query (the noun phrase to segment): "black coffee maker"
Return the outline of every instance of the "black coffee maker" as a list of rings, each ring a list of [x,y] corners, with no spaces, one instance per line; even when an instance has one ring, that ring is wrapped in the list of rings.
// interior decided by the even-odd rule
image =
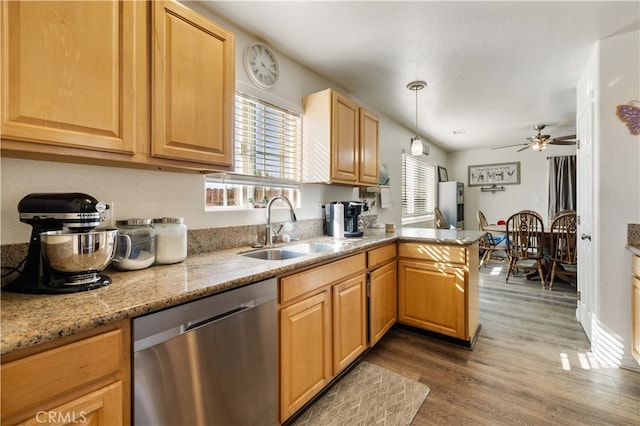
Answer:
[[[362,202],[352,201],[343,201],[344,209],[344,236],[348,238],[359,237],[363,236],[364,227],[363,222],[361,217],[362,211],[366,208],[366,204]]]

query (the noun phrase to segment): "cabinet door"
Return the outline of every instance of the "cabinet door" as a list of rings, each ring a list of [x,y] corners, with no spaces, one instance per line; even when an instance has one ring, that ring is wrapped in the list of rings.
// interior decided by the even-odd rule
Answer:
[[[359,108],[357,104],[336,92],[332,92],[332,117],[331,130],[332,136],[331,159],[331,177],[333,182],[342,183],[353,183],[357,182],[359,175]]]
[[[280,310],[280,411],[281,421],[285,420],[308,401],[331,380],[331,311],[329,289]]]
[[[226,166],[233,166],[233,148],[235,47],[233,34],[218,26],[177,2],[169,1],[153,1],[153,30],[152,91],[152,156]]]
[[[110,385],[80,397],[65,404],[51,409],[38,411],[35,417],[19,424],[19,425],[32,426],[45,424],[68,425],[81,424],[101,426],[121,425],[124,424],[122,403],[123,397],[123,383],[119,381]]]
[[[337,374],[357,358],[367,348],[366,307],[366,275],[362,274],[333,286],[333,314],[334,354],[333,373]]]
[[[136,27],[144,15],[145,2],[113,1],[90,2],[82,1],[3,1],[1,6],[2,14],[2,54],[3,60],[1,79],[3,109],[1,130],[3,139],[32,142],[46,145],[133,154],[135,129],[139,114],[147,111],[136,109],[137,95],[144,92],[144,81],[135,80],[134,66],[139,62],[136,56],[144,55],[144,50],[135,48],[137,44],[145,47],[145,41],[136,37]]]
[[[378,117],[372,113],[360,107],[360,143],[359,148],[360,152],[359,175],[359,183],[370,185],[378,185],[379,164],[378,159]]]
[[[465,276],[464,269],[451,266],[446,264],[431,262],[420,262],[401,260],[399,264],[398,299],[398,322],[454,337],[464,339],[468,338],[465,325]]]
[[[397,262],[393,261],[371,272],[369,276],[370,295],[369,300],[369,313],[370,343],[372,347],[393,325],[396,321],[397,317],[397,287],[396,283],[397,269]]]

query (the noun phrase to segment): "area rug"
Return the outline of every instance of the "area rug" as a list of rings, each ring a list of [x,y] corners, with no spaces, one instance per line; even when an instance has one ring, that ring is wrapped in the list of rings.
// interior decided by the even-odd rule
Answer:
[[[430,391],[428,386],[373,364],[362,361],[299,417],[292,425],[299,426],[326,426],[377,425],[384,426],[401,425],[405,426],[410,424]]]

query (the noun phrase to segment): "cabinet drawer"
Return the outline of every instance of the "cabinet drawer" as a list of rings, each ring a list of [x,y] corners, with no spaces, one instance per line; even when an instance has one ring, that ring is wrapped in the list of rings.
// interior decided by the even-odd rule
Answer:
[[[466,248],[462,246],[458,246],[434,244],[410,243],[401,243],[399,246],[399,257],[433,261],[436,262],[451,263],[466,264]]]
[[[304,294],[320,288],[331,283],[345,278],[351,275],[365,270],[365,253],[356,255],[321,266],[302,272],[281,278],[279,283],[280,287],[280,303],[285,303],[294,299]]]
[[[632,275],[639,277],[640,277],[640,256],[636,255],[632,256]]]
[[[111,375],[115,375],[119,372],[121,356],[124,350],[122,346],[124,339],[122,330],[118,329],[7,363],[2,365],[2,399],[1,406],[3,418],[57,396],[75,389],[83,385]]]
[[[397,247],[395,243],[367,251],[367,266],[369,269],[373,269],[387,262],[396,258],[397,254]]]

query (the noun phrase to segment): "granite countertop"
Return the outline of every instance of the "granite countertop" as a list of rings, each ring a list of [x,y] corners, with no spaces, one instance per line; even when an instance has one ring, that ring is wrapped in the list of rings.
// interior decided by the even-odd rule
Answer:
[[[322,252],[287,260],[270,261],[239,256],[239,252],[251,250],[248,246],[187,257],[184,262],[172,265],[156,266],[139,271],[121,272],[110,268],[104,272],[112,278],[112,283],[105,287],[80,293],[60,295],[31,295],[3,292],[0,303],[1,343],[0,353],[4,354],[127,318],[132,318],[282,274],[323,261],[342,256],[384,243],[399,240],[468,245],[480,239],[483,233],[476,231],[460,231],[414,228],[402,228],[395,234],[372,235],[364,238],[338,240],[334,251]],[[306,241],[336,242],[329,237],[323,236]]]

